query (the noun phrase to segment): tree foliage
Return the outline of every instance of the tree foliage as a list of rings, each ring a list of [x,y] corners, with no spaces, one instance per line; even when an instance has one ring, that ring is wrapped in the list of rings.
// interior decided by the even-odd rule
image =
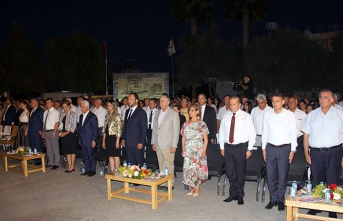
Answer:
[[[223,0],[226,18],[229,20],[238,20],[236,21],[242,22],[243,34],[243,45],[247,45],[249,41],[249,24],[251,24],[253,20],[257,20],[261,19],[266,16],[267,12],[268,4],[268,0]]]
[[[328,60],[326,50],[315,42],[309,39],[305,36],[297,31],[290,28],[282,28],[267,36],[262,36],[255,39],[247,48],[247,60],[246,67],[247,73],[251,75],[259,89],[264,90],[275,88],[288,93],[294,90],[309,90],[315,88],[321,87],[323,83],[327,83],[325,76],[327,72],[326,65]]]
[[[9,34],[10,36],[10,44],[4,45],[0,52],[0,77],[2,82],[1,87],[1,91],[14,91],[18,93],[28,93],[34,91],[43,92],[55,87],[52,75],[44,64],[42,55],[38,53],[34,45],[33,40],[28,40],[25,36],[26,29],[13,21],[12,24],[12,29]]]
[[[70,36],[66,37],[60,36],[61,35],[46,40],[45,45],[45,53],[47,56],[51,65],[52,70],[59,76],[62,87],[71,91],[88,93],[101,91],[103,93],[105,86],[105,76],[104,65],[102,61],[101,48],[95,38],[87,35],[79,31],[74,31]]]

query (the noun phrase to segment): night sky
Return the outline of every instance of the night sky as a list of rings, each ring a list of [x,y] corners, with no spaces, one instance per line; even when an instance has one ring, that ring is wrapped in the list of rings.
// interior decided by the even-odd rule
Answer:
[[[11,20],[17,21],[21,25],[28,29],[26,37],[34,40],[38,50],[42,51],[44,39],[59,34],[66,36],[70,34],[72,30],[78,29],[97,38],[99,46],[103,44],[105,36],[107,36],[108,46],[108,59],[111,72],[116,70],[116,63],[123,62],[127,59],[138,59],[138,67],[144,72],[171,72],[171,61],[167,53],[167,45],[172,35],[176,46],[176,57],[180,52],[177,47],[178,39],[185,33],[190,33],[190,25],[181,25],[175,21],[169,9],[172,0],[123,0],[119,1],[101,0],[60,0],[56,1],[46,0],[42,1],[12,0],[0,0],[0,46],[9,42],[8,34],[11,27]],[[307,28],[313,33],[331,30],[343,30],[343,0],[271,0],[269,4],[268,16],[259,22],[255,22],[251,30],[251,37],[264,33],[265,22],[277,22],[281,26],[288,25],[301,31]],[[229,40],[241,38],[242,29],[239,23],[225,21],[222,0],[214,0],[215,15],[214,19],[221,31],[222,38]],[[199,34],[201,29],[199,26]]]

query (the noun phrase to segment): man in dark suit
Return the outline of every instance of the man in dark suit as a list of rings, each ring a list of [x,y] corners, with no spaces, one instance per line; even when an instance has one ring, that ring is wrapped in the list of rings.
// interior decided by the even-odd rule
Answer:
[[[97,144],[98,138],[98,120],[97,116],[93,113],[89,111],[89,102],[84,99],[81,103],[81,108],[82,114],[80,115],[78,127],[78,133],[79,143],[82,147],[83,160],[85,165],[85,172],[79,175],[91,177],[96,174],[96,170],[95,149]]]
[[[30,102],[31,108],[32,108],[31,112],[29,116],[28,135],[29,135],[30,145],[32,148],[36,148],[38,152],[43,152],[42,141],[43,121],[43,117],[44,111],[43,109],[39,107],[39,102],[37,98],[32,98]],[[34,164],[39,165],[41,164],[41,159],[37,159],[34,163]]]
[[[207,105],[206,103],[207,99],[206,100],[206,95],[202,93],[201,92],[198,96],[198,102],[201,107],[201,120],[205,122],[209,130],[208,140],[209,138],[209,140],[212,144],[215,143],[216,135],[216,113],[214,108]]]
[[[146,142],[147,126],[147,116],[145,111],[138,106],[139,99],[137,93],[130,93],[128,99],[128,103],[130,108],[126,110],[124,122],[124,127],[122,135],[122,146],[126,148],[128,158],[128,162],[134,165],[138,165],[142,166],[144,161],[144,146]]]
[[[15,121],[16,109],[12,104],[10,99],[8,98],[7,97],[5,104],[6,104],[6,108],[4,109],[3,114],[2,124],[5,126],[11,126]]]
[[[14,125],[19,125],[19,121],[20,123],[19,118],[20,116],[23,111],[20,107],[20,101],[16,100],[18,101],[16,101],[12,103],[13,105],[14,107],[15,105],[16,111],[14,123]]]

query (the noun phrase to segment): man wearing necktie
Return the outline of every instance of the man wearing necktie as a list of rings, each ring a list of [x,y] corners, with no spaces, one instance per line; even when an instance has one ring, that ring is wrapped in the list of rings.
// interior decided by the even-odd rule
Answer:
[[[32,148],[36,148],[38,152],[43,152],[42,141],[43,123],[43,118],[44,110],[39,106],[39,102],[37,98],[32,98],[30,102],[30,107],[31,105],[32,110],[29,116],[29,122],[28,129],[29,141],[30,145]],[[34,163],[34,164],[39,165],[41,165],[41,159],[37,159]]]
[[[225,158],[225,163],[228,177],[230,184],[230,196],[223,202],[230,202],[234,200],[238,200],[238,205],[243,205],[244,203],[243,197],[244,197],[245,172],[246,168],[246,161],[252,154],[253,147],[256,138],[256,134],[252,120],[250,115],[240,109],[241,104],[239,96],[232,96],[230,99],[230,111],[227,111],[221,121],[219,132],[219,141],[221,153]]]
[[[138,165],[143,166],[144,158],[144,148],[143,148],[146,143],[147,125],[147,117],[146,113],[143,109],[138,106],[139,99],[137,93],[130,93],[128,99],[128,103],[130,108],[126,110],[124,121],[124,126],[122,136],[122,146],[127,148],[126,149],[128,159],[128,163],[130,163],[133,165]]]
[[[157,99],[153,98],[155,99],[150,99],[149,104],[149,111],[147,111],[148,128],[147,131],[147,137],[146,156],[146,162],[149,168],[151,165],[151,167],[156,168],[157,166],[157,156],[155,151],[153,151],[151,143],[153,126],[154,118],[154,116],[157,110],[156,105],[157,107]]]

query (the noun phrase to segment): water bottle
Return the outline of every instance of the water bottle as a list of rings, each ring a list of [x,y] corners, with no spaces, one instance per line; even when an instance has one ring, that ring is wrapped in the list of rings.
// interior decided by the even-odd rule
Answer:
[[[27,149],[29,150],[29,154],[32,154],[32,149],[31,148]]]
[[[296,180],[294,180],[292,186],[294,186],[296,191],[297,191],[297,184]]]
[[[324,183],[322,182],[320,182],[320,185],[324,186]]]
[[[146,171],[147,167],[146,163],[143,163],[143,167]]]
[[[168,171],[168,167],[166,165],[164,169],[164,173],[167,177],[169,173]]]
[[[103,167],[100,167],[100,174],[99,172],[101,178],[102,177],[104,176],[104,171]]]
[[[128,166],[129,167],[131,167],[131,163],[129,161]]]
[[[127,162],[125,160],[123,163],[123,167],[127,167]]]
[[[310,180],[309,180],[306,187],[307,187],[307,192],[310,196],[311,195],[312,189],[312,184]]]
[[[35,146],[34,150],[34,154],[37,154],[37,148]]]
[[[290,189],[290,196],[293,198],[295,198],[296,194],[296,189],[294,185],[294,183],[293,183]]]
[[[330,190],[328,189],[326,189],[324,203],[329,204],[330,204],[331,197],[330,196]]]
[[[85,173],[85,168],[82,161],[81,160],[80,171],[81,173]]]

